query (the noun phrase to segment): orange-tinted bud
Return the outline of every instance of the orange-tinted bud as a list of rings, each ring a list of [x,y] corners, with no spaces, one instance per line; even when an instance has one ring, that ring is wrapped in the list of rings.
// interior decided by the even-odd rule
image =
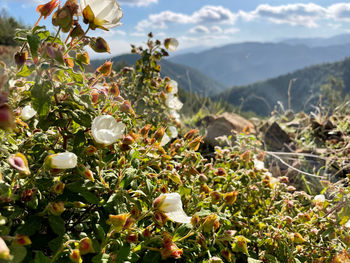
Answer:
[[[116,232],[120,232],[123,228],[129,216],[128,212],[123,214],[115,215],[109,215],[109,219],[107,221],[108,224],[112,225],[114,229]]]
[[[72,39],[81,38],[85,35],[84,31],[80,25],[78,24],[76,24],[72,31],[71,30],[70,36]],[[85,63],[82,61],[86,61],[86,58],[83,60],[80,61],[85,64],[89,64],[90,63]],[[78,57],[76,58],[79,60],[81,60]],[[85,51],[84,55],[86,53]],[[80,53],[79,55],[81,55]],[[89,59],[88,61],[90,61]]]
[[[201,186],[201,192],[208,193],[212,190],[206,185],[208,184],[205,184]]]
[[[337,254],[333,259],[332,263],[343,263],[350,262],[350,256],[345,249],[341,254]],[[319,262],[323,262],[325,261],[321,261]]]
[[[127,145],[131,145],[134,141],[132,137],[130,135],[126,135],[123,139],[123,141],[122,142]]]
[[[59,9],[53,14],[52,19],[52,23],[54,26],[58,26],[61,27],[62,32],[66,33],[69,32],[73,24],[73,14],[72,14],[70,9],[68,6],[64,6],[64,7]]]
[[[136,233],[129,233],[126,238],[126,242],[131,243],[137,243],[138,241],[138,234]]]
[[[107,43],[103,38],[99,37],[97,38],[91,38],[89,45],[94,51],[98,53],[102,53],[106,52],[110,53],[110,49]]]
[[[202,226],[204,231],[204,232],[209,233],[214,230],[218,228],[219,221],[218,220],[216,214],[213,214],[209,215],[205,218]]]
[[[93,155],[96,151],[97,153],[97,148],[92,145],[87,146],[84,150],[84,152],[88,155]]]
[[[128,217],[123,227],[125,229],[129,229],[133,226],[136,221],[134,218],[130,217]]]
[[[148,123],[147,125],[143,127],[140,131],[140,134],[143,136],[147,136],[148,133],[151,127],[150,123],[149,125]]]
[[[189,148],[195,151],[197,151],[200,145],[200,143],[203,143],[203,137],[200,136],[198,137],[193,140],[188,144]]]
[[[36,11],[40,13],[44,18],[45,19],[51,14],[58,5],[59,4],[58,0],[51,0],[51,1],[45,4],[41,5],[38,6],[36,10]]]
[[[237,199],[238,192],[234,191],[233,192],[227,193],[224,195],[224,200],[227,205],[232,206],[235,202]]]
[[[210,195],[212,199],[213,204],[214,204],[218,203],[221,199],[222,198],[222,194],[216,191],[214,191],[210,193]]]
[[[16,235],[15,238],[12,243],[13,245],[17,245],[24,246],[32,244],[32,243],[29,237],[25,235]]]
[[[118,88],[117,84],[113,82],[110,86],[109,90],[109,94],[113,95],[114,97],[118,97],[120,94],[119,88]]]
[[[92,240],[90,238],[86,237],[79,241],[79,250],[81,255],[84,255],[90,253],[95,253],[95,251],[93,247]]]
[[[293,242],[293,243],[297,244],[301,244],[307,241],[302,237],[303,236],[299,233],[293,233],[295,234],[291,234],[290,238]]]
[[[165,195],[161,195],[154,200],[152,205],[153,209],[158,209],[162,204],[166,197]]]
[[[168,220],[168,218],[163,212],[157,211],[154,214],[154,218],[157,224],[161,226],[165,225],[165,224]]]
[[[145,238],[150,238],[151,236],[151,231],[147,228],[145,229],[144,229],[143,233],[142,233]]]
[[[170,234],[166,233],[164,235],[163,243],[163,247],[160,252],[163,260],[169,258],[174,258],[176,259],[181,258],[181,257],[183,253],[182,249],[179,249],[176,244],[172,241],[172,238]]]
[[[96,71],[103,75],[104,76],[108,76],[110,75],[112,70],[113,62],[109,61],[106,61],[102,66],[98,67]]]
[[[250,161],[251,155],[251,154],[249,150],[246,151],[246,152],[240,155],[240,158],[245,161],[248,162]]]
[[[231,262],[232,254],[230,250],[228,249],[225,249],[221,250],[220,254],[229,262]]]
[[[200,221],[200,220],[199,216],[195,214],[195,215],[192,216],[191,220],[191,224],[194,226],[198,226]]]
[[[77,249],[75,249],[70,253],[69,257],[72,262],[78,263],[82,263],[82,259],[80,253],[81,252]]]
[[[48,206],[48,210],[50,214],[57,216],[61,215],[65,210],[64,203],[62,202],[59,202],[55,203],[49,203]]]
[[[28,53],[25,51],[21,52],[17,52],[14,57],[16,65],[18,66],[18,68],[22,67],[25,63],[28,57]]]
[[[120,110],[125,113],[133,115],[135,115],[134,110],[132,108],[131,104],[128,100],[124,100],[122,104],[120,106]]]
[[[64,58],[64,62],[66,65],[67,66],[71,68],[75,67],[74,66],[74,60],[71,58],[67,56],[65,57]]]
[[[161,141],[163,137],[165,132],[165,128],[164,127],[160,127],[155,133],[153,136],[154,139],[159,142]]]
[[[186,133],[184,137],[185,139],[190,141],[191,140],[193,139],[196,134],[198,134],[199,130],[195,129],[191,129],[190,131]]]
[[[65,186],[65,184],[60,181],[58,181],[53,187],[53,191],[57,194],[62,194],[64,190]]]
[[[226,170],[223,168],[219,168],[215,171],[215,175],[220,176],[227,176]]]

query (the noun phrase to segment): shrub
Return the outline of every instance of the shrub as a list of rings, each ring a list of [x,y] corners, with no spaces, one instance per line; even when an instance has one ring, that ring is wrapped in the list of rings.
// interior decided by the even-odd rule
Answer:
[[[119,75],[112,71],[111,62],[106,62],[93,74],[84,73],[84,66],[89,60],[83,48],[89,44],[96,52],[109,51],[108,44],[101,38],[90,38],[73,19],[77,14],[78,5],[72,0],[57,9],[56,0],[52,1],[38,9],[44,18],[54,11],[53,20],[59,31],[69,32],[68,40],[62,40],[58,33],[53,37],[44,27],[36,26],[31,30],[17,32],[17,38],[23,41],[23,48],[16,55],[17,68],[7,69],[9,97],[4,91],[0,97],[1,153],[0,212],[0,258],[12,262],[153,262],[164,260],[177,260],[185,262],[331,262],[338,262],[349,257],[344,250],[348,248],[349,234],[347,223],[349,217],[348,190],[341,185],[326,188],[327,199],[322,196],[312,197],[289,186],[286,178],[272,178],[262,163],[263,153],[259,148],[259,143],[254,137],[238,136],[236,145],[223,149],[217,148],[213,159],[205,159],[198,150],[202,138],[195,129],[178,138],[176,127],[167,125],[179,122],[179,116],[172,116],[181,105],[176,95],[176,83],[168,79],[160,79],[157,62],[167,49],[173,49],[174,40],[165,40],[165,47],[158,41],[149,40],[147,49],[138,49],[142,56],[134,69],[126,69]],[[94,20],[93,5],[83,11],[89,29],[104,28],[109,25]],[[118,89],[125,96],[130,97],[130,102],[119,95]]]

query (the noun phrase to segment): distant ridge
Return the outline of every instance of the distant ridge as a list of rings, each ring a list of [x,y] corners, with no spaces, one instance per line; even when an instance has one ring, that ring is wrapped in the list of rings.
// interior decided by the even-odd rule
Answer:
[[[327,82],[331,75],[342,80],[345,87],[345,93],[350,93],[350,57],[340,62],[317,65],[309,67],[284,75],[264,81],[244,86],[234,87],[213,97],[216,100],[220,99],[228,102],[238,107],[241,105],[241,111],[252,111],[260,115],[269,115],[275,105],[280,101],[287,109],[288,101],[288,88],[290,80],[295,79],[291,91],[291,103],[294,111],[299,111],[303,110],[307,111],[311,109],[311,105],[317,103],[319,93],[321,85]]]

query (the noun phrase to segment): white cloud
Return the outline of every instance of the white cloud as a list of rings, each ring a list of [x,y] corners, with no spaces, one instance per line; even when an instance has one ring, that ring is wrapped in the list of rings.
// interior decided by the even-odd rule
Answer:
[[[266,18],[272,22],[278,24],[289,24],[293,26],[305,26],[311,28],[318,27],[317,20],[324,18],[328,18],[329,14],[328,10],[321,6],[311,3],[307,4],[291,4],[276,6],[272,6],[268,4],[262,4],[258,6],[255,10],[250,12],[246,12],[240,11],[239,14],[242,18],[248,21],[254,20],[258,18]]]
[[[136,26],[136,30],[141,31],[151,28],[160,28],[164,29],[168,27],[168,24],[174,23],[175,24],[198,24],[221,23],[234,24],[237,16],[228,9],[221,6],[205,6],[190,15],[168,11],[164,11],[160,13],[156,14],[151,14],[147,19],[141,20]]]
[[[119,0],[119,2],[122,6],[123,4],[127,5],[140,7],[141,6],[147,6],[151,4],[155,4],[158,3],[158,0]]]
[[[192,34],[210,34],[212,35],[219,34],[223,36],[233,34],[238,32],[240,30],[237,28],[231,28],[223,29],[219,26],[213,26],[209,27],[201,25],[197,26],[196,26],[190,29],[189,32]]]
[[[338,4],[331,5],[328,9],[332,18],[336,20],[339,20],[350,21],[350,4],[348,3],[336,3]]]
[[[206,26],[200,25],[195,27],[194,27],[189,30],[189,32],[194,34],[197,33],[209,33],[210,31]]]

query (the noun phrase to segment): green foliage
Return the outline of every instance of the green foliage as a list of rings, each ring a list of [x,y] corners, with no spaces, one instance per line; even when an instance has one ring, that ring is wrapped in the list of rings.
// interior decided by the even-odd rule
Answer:
[[[14,39],[15,33],[15,29],[20,28],[24,28],[25,26],[20,22],[16,21],[16,19],[12,17],[9,17],[5,10],[2,10],[0,14],[0,45],[11,46],[15,46],[19,44]]]

